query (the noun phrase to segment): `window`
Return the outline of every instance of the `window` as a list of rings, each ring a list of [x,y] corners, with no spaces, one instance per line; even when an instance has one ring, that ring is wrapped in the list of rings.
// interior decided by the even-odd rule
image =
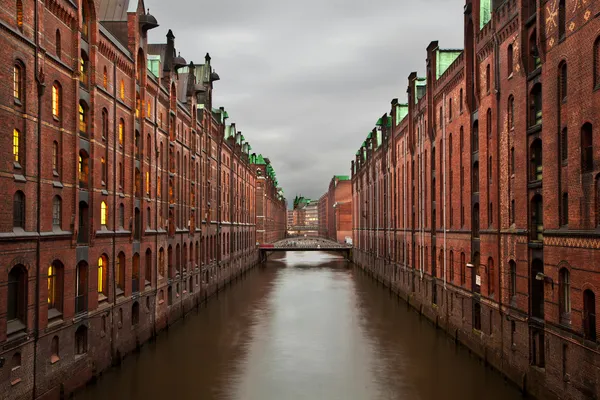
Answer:
[[[486,67],[486,93],[488,93],[489,95],[491,88],[491,69],[489,63]]]
[[[135,132],[134,145],[135,157],[138,161],[139,160],[140,154],[140,140],[141,140],[139,131],[136,130]]]
[[[86,151],[82,149],[79,153],[78,171],[79,179],[79,188],[88,188],[89,178],[89,157]]]
[[[141,174],[138,168],[136,168],[135,171],[135,179],[134,183],[135,185],[134,189],[134,193],[136,197],[141,197]]]
[[[464,104],[463,95],[463,90],[461,87],[459,94],[459,110],[462,114],[463,108],[463,102]]]
[[[105,228],[107,224],[108,218],[108,208],[106,202],[102,201],[101,204],[100,216],[101,226]]]
[[[86,103],[82,101],[80,101],[79,106],[79,132],[82,136],[86,136],[87,138],[88,132],[88,115],[89,117],[88,107]]]
[[[63,268],[62,264],[58,261],[54,261],[48,268],[47,278],[48,294],[48,319],[52,318],[55,313],[51,313],[50,310],[55,310],[58,312],[62,312],[62,303],[63,283],[62,278]]]
[[[55,39],[55,43],[56,55],[60,60],[62,51],[61,35],[60,30],[57,29]]]
[[[474,153],[479,151],[479,137],[478,126],[478,122],[476,121],[473,126],[472,133],[472,152]]]
[[[57,120],[60,119],[61,115],[60,109],[61,107],[61,88],[57,81],[53,84],[52,91],[52,112],[53,118]]]
[[[600,37],[598,37],[595,42],[594,45],[594,57],[593,61],[594,67],[594,87],[599,87],[600,85]]]
[[[495,288],[496,284],[495,279],[495,273],[494,262],[491,256],[488,260],[487,270],[488,276],[488,295],[492,297],[495,293]]]
[[[532,89],[530,95],[530,106],[529,125],[532,126],[538,125],[542,123],[542,99],[541,84],[537,82]]]
[[[150,248],[149,247],[146,251],[145,256],[145,282],[146,286],[151,284],[152,274],[152,264],[153,262],[152,257],[152,253]]]
[[[89,208],[86,202],[80,200],[79,207],[79,218],[78,231],[79,229],[78,236],[78,243],[82,244],[86,244],[88,242],[89,234]]]
[[[8,275],[7,294],[8,292],[7,303],[7,318],[9,334],[11,333],[13,327],[20,329],[25,329],[27,304],[27,271],[25,267],[19,264],[11,269]]]
[[[124,131],[125,127],[124,120],[120,118],[118,130],[119,138],[118,138],[120,147],[121,146],[123,146],[124,138]]]
[[[476,162],[473,164],[472,179],[472,190],[475,194],[479,192],[479,164],[480,163]]]
[[[531,145],[530,150],[530,181],[538,181],[542,180],[543,167],[542,158],[542,143],[541,139],[535,139]]]
[[[53,201],[53,226],[60,229],[61,227],[62,215],[62,201],[60,197],[58,196],[54,196]]]
[[[97,290],[98,294],[108,298],[108,289],[107,282],[108,274],[107,270],[108,266],[108,256],[102,255],[98,260],[98,283]]]
[[[590,289],[586,289],[583,294],[583,317],[584,335],[586,339],[594,341],[596,340],[596,325],[595,302],[595,294]]]
[[[104,186],[105,185],[107,176],[107,170],[106,159],[103,157],[101,157],[101,182]]]
[[[567,63],[563,62],[559,68],[560,69],[559,74],[559,101],[563,103],[567,102],[567,87],[568,83],[567,78],[568,80],[567,67]]]
[[[589,172],[593,170],[593,152],[592,129],[592,125],[589,123],[585,123],[581,129],[581,168],[582,172]]]
[[[561,0],[559,1],[558,10],[558,34],[559,40],[560,40],[564,38],[566,33],[566,13],[565,0]]]
[[[86,40],[88,39],[89,35],[90,25],[89,27],[90,21],[89,16],[88,5],[86,0],[82,0],[81,17],[82,22],[81,30],[82,38]]]
[[[450,97],[448,106],[449,110],[448,114],[449,120],[452,120],[452,97],[451,99]]]
[[[125,271],[126,265],[125,254],[121,251],[118,256],[117,261],[115,267],[115,272],[117,283],[118,294],[122,294],[125,289]]]
[[[124,218],[125,220],[124,211],[124,206],[121,202],[121,204],[119,204],[119,228],[123,229],[124,227]]]
[[[19,164],[22,160],[21,153],[21,134],[19,130],[15,129],[13,131],[13,152],[14,162]]]
[[[108,67],[104,66],[103,73],[103,85],[104,89],[108,89],[108,73],[107,68]]]
[[[460,257],[460,284],[463,285],[466,283],[466,268],[465,253],[463,252]]]
[[[59,154],[60,154],[59,150],[59,146],[57,141],[53,141],[52,156],[52,163],[53,175],[58,177],[59,173]]]
[[[135,253],[132,260],[132,292],[135,293],[139,292],[139,283],[140,261],[140,257],[138,253]]]
[[[123,80],[121,80],[120,83],[120,96],[121,100],[125,101],[125,85]]]
[[[147,137],[145,145],[146,145],[146,159],[149,160],[150,160],[151,156],[151,137],[149,133],[147,136]]]
[[[23,89],[23,69],[21,65],[15,64],[13,68],[13,92],[14,100],[19,103],[22,101]]]
[[[87,281],[87,264],[85,261],[81,261],[77,266],[76,271],[75,311],[75,313],[81,313],[87,311],[87,292],[88,288]]]
[[[529,40],[529,71],[530,73],[536,70],[541,64],[541,60],[539,55],[539,51],[537,45],[537,35],[534,29]]]
[[[75,337],[75,354],[78,355],[82,355],[86,353],[87,351],[87,328],[83,325],[76,330]]]
[[[88,57],[86,53],[82,51],[81,56],[79,62],[79,71],[80,77],[79,75],[80,86],[87,88],[89,83],[89,61]]]
[[[14,196],[13,207],[13,227],[18,228],[25,229],[25,194],[21,191],[17,191]]]
[[[560,316],[562,321],[569,319],[569,315],[571,311],[570,288],[570,274],[568,268],[562,267],[559,272],[559,296]]]
[[[23,7],[22,0],[17,0],[16,5],[16,21],[18,29],[22,32],[23,30]]]
[[[568,197],[568,193],[566,192],[562,194],[561,213],[561,225],[564,226],[568,225],[569,221],[569,217],[568,212],[569,208],[568,207],[569,202]]]
[[[543,241],[543,229],[544,231],[543,222],[543,200],[541,195],[536,194],[531,201],[531,241]]]
[[[119,182],[120,188],[122,190],[125,185],[125,172],[124,165],[121,163],[119,163],[119,170],[120,178]]]
[[[516,264],[513,260],[509,261],[509,296],[512,301],[516,296],[517,290],[517,273]]]
[[[561,152],[561,159],[563,163],[567,162],[568,160],[568,134],[566,126],[562,131],[561,136],[560,142]]]
[[[165,260],[164,249],[161,247],[159,251],[158,270],[158,272],[160,276],[164,276],[165,270]]]
[[[151,188],[150,175],[149,171],[146,171],[145,176],[145,177],[146,195],[150,195]]]
[[[513,72],[513,61],[514,57],[513,52],[513,46],[511,43],[507,48],[507,73],[508,77],[512,76]]]
[[[480,218],[480,213],[479,204],[477,203],[476,202],[473,208],[472,223],[472,234],[474,238],[479,238]]]

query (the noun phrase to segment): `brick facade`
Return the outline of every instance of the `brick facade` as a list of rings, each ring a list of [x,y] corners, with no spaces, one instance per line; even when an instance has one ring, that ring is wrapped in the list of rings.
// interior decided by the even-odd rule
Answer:
[[[417,309],[535,397],[580,399],[597,397],[600,391],[596,309],[600,283],[594,267],[600,245],[598,229],[600,218],[600,153],[598,129],[600,70],[600,0],[467,0],[464,12],[464,50],[441,49],[436,41],[428,45],[425,76],[413,73],[408,77],[407,104],[393,99],[390,112],[383,115],[356,154],[352,167],[354,260],[382,280]]]
[[[6,0],[0,2],[1,56],[6,65],[0,72],[0,112],[3,123],[1,169],[0,272],[0,398],[56,398],[67,395],[183,315],[257,261],[256,237],[257,194],[263,195],[249,145],[228,119],[225,109],[212,107],[213,83],[219,79],[207,54],[202,65],[189,64],[176,53],[174,35],[170,30],[164,44],[148,44],[147,31],[157,26],[155,18],[147,13],[143,1]],[[265,218],[285,230],[285,206],[260,209]],[[278,192],[278,204],[285,201]]]

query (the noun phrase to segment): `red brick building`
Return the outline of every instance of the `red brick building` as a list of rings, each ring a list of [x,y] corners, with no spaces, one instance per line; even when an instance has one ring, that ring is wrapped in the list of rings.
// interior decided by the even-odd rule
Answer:
[[[231,278],[256,263],[257,174],[250,161],[250,148],[233,124],[228,124],[226,110],[212,107],[213,83],[219,80],[208,54],[201,65],[186,62],[176,51],[174,34],[169,31],[164,44],[148,44],[147,31],[159,25],[140,0],[65,1],[10,0],[1,2],[2,55],[6,67],[0,73],[2,91],[0,113],[3,123],[0,192],[4,216],[0,221],[0,393],[11,398],[56,398],[77,388],[194,307]],[[267,208],[267,220],[280,218],[269,213],[279,211]]]
[[[352,219],[353,215],[352,208],[352,184],[349,176],[337,175],[331,179],[328,190],[319,200],[319,235],[337,242],[343,243],[347,237],[352,238]]]
[[[600,381],[596,310],[600,284],[594,263],[598,260],[600,244],[600,152],[598,131],[600,103],[600,0],[467,0],[464,10],[464,50],[441,49],[436,41],[428,45],[424,76],[413,73],[408,77],[407,104],[393,100],[390,112],[383,115],[356,154],[352,167],[355,260],[388,284],[415,307],[527,391],[542,398],[594,398],[600,394]]]
[[[272,243],[280,240],[286,237],[287,227],[287,205],[282,188],[279,187],[275,172],[269,159],[259,155],[252,154],[250,158],[252,166],[255,169],[257,182],[256,185],[256,200],[257,204],[256,219],[256,244]]]
[[[329,192],[325,192],[319,199],[318,204],[318,218],[319,224],[318,235],[321,237],[328,237],[328,210]]]

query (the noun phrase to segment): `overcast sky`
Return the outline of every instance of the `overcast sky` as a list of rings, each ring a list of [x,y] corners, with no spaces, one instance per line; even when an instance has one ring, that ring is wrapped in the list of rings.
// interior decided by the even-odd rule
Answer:
[[[158,20],[160,27],[151,32],[151,42],[165,42],[166,30],[173,29],[177,49],[188,62],[201,63],[207,51],[211,54],[213,67],[222,79],[215,83],[213,107],[224,106],[255,152],[270,158],[289,204],[297,193],[317,200],[325,191],[333,175],[350,175],[350,161],[379,117],[390,110],[391,99],[406,100],[407,76],[414,70],[421,76],[425,73],[426,46],[433,40],[438,40],[441,48],[463,48],[463,0],[211,0],[145,0],[145,5]]]

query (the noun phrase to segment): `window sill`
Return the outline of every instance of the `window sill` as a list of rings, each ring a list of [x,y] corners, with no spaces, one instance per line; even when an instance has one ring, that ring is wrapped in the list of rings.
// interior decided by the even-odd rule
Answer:
[[[59,321],[62,321],[62,314],[58,309],[54,308],[48,310],[48,318],[49,324],[52,323]]]
[[[18,338],[25,335],[26,325],[24,324],[19,320],[15,320],[11,321],[7,321],[7,336],[9,340]],[[15,337],[10,337],[13,336]]]

